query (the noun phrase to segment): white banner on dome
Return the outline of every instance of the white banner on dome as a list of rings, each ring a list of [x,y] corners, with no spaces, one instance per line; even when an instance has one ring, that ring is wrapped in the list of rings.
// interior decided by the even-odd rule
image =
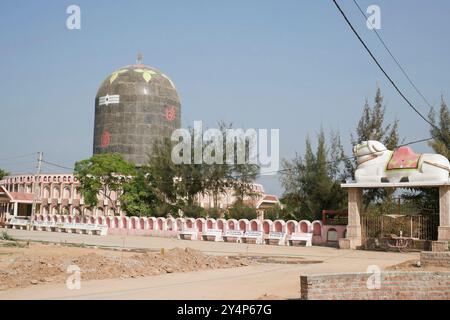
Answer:
[[[105,95],[107,96],[100,97],[99,100],[99,105],[105,105],[114,104],[118,104],[120,100],[120,96],[118,95]]]

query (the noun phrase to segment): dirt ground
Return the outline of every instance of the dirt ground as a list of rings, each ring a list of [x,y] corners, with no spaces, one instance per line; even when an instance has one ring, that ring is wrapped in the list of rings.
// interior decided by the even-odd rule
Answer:
[[[9,271],[20,277],[20,265],[14,269],[7,268],[15,260],[41,256],[42,262],[52,264],[51,260],[53,256],[61,258],[66,254],[68,262],[60,267],[58,279],[51,279],[51,276],[37,276],[24,278],[22,287],[13,287],[7,290],[0,290],[0,300],[23,299],[149,299],[160,300],[211,299],[224,300],[247,299],[274,299],[278,298],[299,299],[299,276],[304,275],[357,272],[367,272],[369,266],[377,265],[384,271],[386,267],[419,258],[419,254],[415,252],[401,253],[358,250],[341,250],[333,248],[316,246],[309,247],[260,245],[205,241],[194,241],[127,235],[94,236],[42,231],[8,230],[8,238],[16,240],[13,247],[0,246],[0,287],[4,282]],[[125,260],[135,255],[158,255],[161,248],[166,248],[166,256],[169,249],[184,248],[194,249],[207,256],[220,257],[228,256],[231,263],[229,268],[205,269],[183,266],[187,272],[177,272],[171,262],[166,264],[174,270],[163,270],[158,274],[150,274],[144,277],[137,276],[131,277],[134,273],[124,273],[125,279],[121,279],[121,271],[102,279],[97,280],[100,267],[96,265],[87,267],[95,270],[93,275],[81,273],[84,278],[91,276],[92,280],[82,281],[81,288],[76,290],[68,290],[64,282],[67,276],[65,267],[72,259],[91,258],[92,252],[107,261]],[[16,242],[26,247],[27,241],[34,242],[31,246],[32,250],[25,250],[17,247]],[[233,263],[248,262],[249,266],[233,267]],[[40,258],[33,258],[29,266],[35,265],[32,261]],[[55,245],[41,245],[42,242]]]
[[[133,278],[170,273],[246,266],[255,263],[246,258],[234,256],[210,256],[189,248],[184,249],[176,248],[159,252],[135,252],[70,246],[59,244],[52,244],[30,243],[20,241],[0,241],[0,290],[6,290],[11,288],[26,287],[46,283],[64,283],[70,274],[66,271],[70,265],[75,265],[80,268],[82,280],[95,280],[117,278]]]
[[[420,263],[418,266],[418,260],[410,260],[394,265],[390,266],[385,269],[388,271],[446,271],[450,271],[450,268],[441,266],[422,266]]]

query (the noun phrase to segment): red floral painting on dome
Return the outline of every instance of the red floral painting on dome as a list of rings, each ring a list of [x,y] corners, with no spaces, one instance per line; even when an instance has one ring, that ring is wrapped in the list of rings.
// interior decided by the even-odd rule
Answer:
[[[173,106],[166,106],[165,111],[166,115],[166,119],[171,122],[176,119],[176,108]]]
[[[106,131],[102,134],[101,141],[101,145],[100,143],[101,148],[105,148],[109,146],[111,137],[110,133],[107,131]]]

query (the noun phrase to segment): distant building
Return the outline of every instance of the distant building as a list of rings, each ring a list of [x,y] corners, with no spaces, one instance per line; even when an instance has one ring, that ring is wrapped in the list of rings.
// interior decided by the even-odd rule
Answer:
[[[99,200],[97,206],[91,208],[84,205],[84,201],[79,189],[79,183],[73,174],[42,174],[37,177],[33,175],[17,175],[9,176],[0,181],[0,215],[5,214],[7,211],[10,215],[21,216],[30,216],[33,202],[36,201],[36,212],[43,214],[61,214],[102,216],[105,215],[112,215],[114,206],[109,201],[101,195],[97,196]],[[111,198],[117,201],[117,195],[113,192]],[[118,201],[115,205],[121,207]]]
[[[31,216],[33,202],[36,202],[36,212],[42,214],[58,214],[75,215],[100,216],[114,215],[114,208],[116,208],[116,214],[121,214],[120,203],[118,200],[119,194],[112,192],[110,200],[105,197],[101,194],[98,195],[98,204],[94,207],[89,207],[84,204],[84,200],[79,189],[79,183],[73,174],[42,174],[37,177],[33,175],[15,175],[9,176],[0,181],[0,217],[7,214],[17,216]],[[276,195],[265,194],[262,184],[252,184],[252,188],[255,195],[251,197],[247,195],[244,199],[244,203],[262,212],[268,208],[281,205]],[[225,209],[233,205],[237,198],[234,194],[234,191],[230,189],[218,197],[218,208]],[[213,196],[209,193],[204,194],[199,194],[196,199],[196,203],[200,206],[206,209],[214,207],[214,203]]]
[[[269,208],[277,207],[281,206],[279,199],[276,195],[272,195],[266,194],[262,185],[256,183],[252,183],[251,187],[252,191],[252,195],[245,196],[243,200],[246,205],[253,207],[261,212]],[[226,192],[222,193],[218,196],[217,202],[220,209],[226,209],[232,206],[236,202],[237,198],[233,189],[228,189]],[[214,198],[212,193],[206,193],[204,194],[199,194],[196,198],[196,203],[201,207],[207,209],[214,207]]]

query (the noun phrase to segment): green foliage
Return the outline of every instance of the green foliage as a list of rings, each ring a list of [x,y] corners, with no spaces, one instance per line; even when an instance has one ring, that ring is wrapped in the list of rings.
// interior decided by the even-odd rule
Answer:
[[[251,220],[257,218],[257,213],[255,208],[248,206],[243,203],[239,202],[236,202],[233,206],[228,209],[228,213],[226,214],[226,218],[229,219],[231,218],[239,220],[240,219],[246,219]]]
[[[199,206],[195,205],[189,205],[184,207],[183,206],[182,210],[185,217],[198,218],[206,218],[207,216],[207,211],[203,208]]]
[[[153,148],[153,152],[149,164],[149,171],[153,176],[155,180],[155,188],[163,195],[163,200],[178,208],[193,205],[196,194],[203,192],[205,183],[201,165],[195,164],[175,164],[172,160],[172,151],[174,144],[168,138],[155,144]],[[191,153],[193,158],[193,151]]]
[[[159,201],[153,209],[151,216],[156,217],[166,217],[169,215],[171,215],[175,217],[178,217],[178,207],[164,201]]]
[[[450,159],[450,113],[447,105],[442,96],[441,98],[441,103],[439,113],[439,118],[437,121],[435,111],[432,107],[429,114],[430,121],[435,127],[430,127],[430,133],[435,138],[428,143],[433,149],[435,153],[443,155]],[[402,196],[406,203],[411,204],[422,213],[429,214],[439,213],[439,193],[437,188],[414,188]]]
[[[340,187],[341,182],[339,172],[339,166],[341,162],[341,157],[342,149],[338,135],[333,133],[331,139],[332,143],[332,147],[327,147],[323,128],[317,136],[317,148],[314,153],[309,138],[306,139],[306,148],[304,157],[298,155],[291,161],[283,160],[283,171],[281,175],[281,182],[285,190],[283,197],[283,201],[287,204],[288,211],[290,216],[300,219],[305,218],[319,218],[322,210],[326,209],[335,210],[339,210],[345,207],[346,201],[346,194]]]
[[[80,184],[80,190],[83,195],[86,205],[93,207],[97,205],[98,199],[98,195],[101,194],[106,198],[110,200],[110,204],[115,212],[117,208],[115,201],[112,201],[111,196],[112,192],[120,193],[125,185],[135,173],[134,165],[124,160],[120,154],[98,154],[88,159],[76,162],[75,165],[74,173]]]
[[[273,221],[280,219],[283,219],[284,217],[285,211],[280,208],[269,208],[264,211],[264,219],[269,219]]]
[[[0,180],[9,175],[10,174],[6,171],[2,169],[0,169]]]
[[[351,133],[351,139],[352,146],[368,140],[374,140],[382,142],[386,147],[387,149],[392,150],[396,148],[400,142],[399,131],[398,133],[399,121],[395,119],[393,123],[385,124],[385,106],[383,106],[383,97],[380,88],[377,88],[373,107],[371,108],[366,100],[363,108],[363,112],[356,129],[356,137]],[[383,201],[392,197],[392,191],[384,189],[371,189],[365,191],[363,197],[366,208],[370,202],[370,201],[377,200]],[[353,179],[355,170],[357,166],[356,159],[350,159],[344,156],[345,160],[345,169],[342,176],[344,180],[349,179]]]
[[[242,199],[248,195],[252,195],[251,185],[254,181],[259,172],[259,166],[248,163],[248,152],[246,153],[247,157],[244,164],[237,164],[237,151],[243,146],[235,141],[231,142],[223,141],[223,150],[227,150],[227,146],[235,151],[235,160],[233,164],[226,163],[226,151],[223,155],[223,163],[201,164],[195,164],[194,157],[194,142],[195,136],[191,128],[191,137],[190,164],[174,164],[172,160],[172,151],[175,144],[167,139],[158,143],[154,146],[152,156],[149,163],[150,171],[155,178],[155,186],[169,203],[183,210],[187,207],[193,206],[197,195],[207,192],[211,192],[214,202],[214,207],[218,208],[218,196],[232,189],[235,190],[235,195],[238,199]],[[219,127],[224,137],[227,129],[232,127],[220,122]],[[244,148],[249,148],[249,141],[246,139]],[[207,142],[205,142],[204,148],[207,147]],[[211,156],[215,156],[214,151]]]
[[[299,213],[296,207],[285,206],[284,208],[278,207],[274,207],[266,209],[264,213],[264,219],[269,219],[275,221],[273,220],[281,219],[286,221],[290,220],[294,220],[299,221],[305,219],[305,220],[309,220],[311,221],[315,219],[315,216],[310,214]]]
[[[136,175],[132,177],[132,179],[123,184],[123,193],[120,198],[123,211],[129,216],[153,216],[155,207],[159,204],[158,192],[153,185],[155,185],[154,178],[149,172],[148,168],[143,167],[136,170]]]
[[[207,217],[217,219],[225,217],[226,213],[226,211],[222,209],[218,208],[211,208],[207,210]]]
[[[428,143],[433,149],[436,153],[441,154],[450,159],[450,112],[442,96],[441,99],[441,103],[439,115],[439,120],[436,120],[436,116],[435,112],[433,108],[431,108],[429,116],[430,121],[435,127],[430,127],[430,132],[434,139]]]

